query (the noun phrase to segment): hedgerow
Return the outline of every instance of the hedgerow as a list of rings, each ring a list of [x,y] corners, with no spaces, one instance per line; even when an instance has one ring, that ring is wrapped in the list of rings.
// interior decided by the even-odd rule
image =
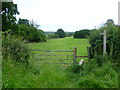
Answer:
[[[100,28],[100,29],[92,31],[90,34],[89,40],[91,47],[91,49],[93,57],[103,55],[103,36],[99,34],[102,33],[103,33],[104,30],[108,31],[107,32],[107,40],[106,44],[107,50],[106,51],[108,56],[109,56],[115,60],[112,62],[119,62],[119,57],[120,59],[119,55],[120,57],[120,46],[119,48],[120,42],[120,38],[119,40],[120,36],[119,37],[120,34],[118,30],[118,26],[112,25],[108,25],[110,26],[105,26]]]
[[[30,50],[27,46],[21,39],[16,36],[5,36],[7,37],[3,37],[2,42],[2,52],[3,60],[8,60],[8,58],[11,58],[11,60],[19,62],[22,62],[28,64],[29,61],[28,61],[31,56]]]

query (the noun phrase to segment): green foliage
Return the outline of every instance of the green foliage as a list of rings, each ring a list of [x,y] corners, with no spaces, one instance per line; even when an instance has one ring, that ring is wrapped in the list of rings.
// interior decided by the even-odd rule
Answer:
[[[82,68],[83,67],[77,64],[73,65],[75,64],[72,65],[67,68],[67,71],[71,71],[73,73],[79,73]]]
[[[105,26],[100,28],[99,30],[95,30],[90,33],[90,39],[89,39],[91,46],[92,52],[94,57],[100,55],[104,54],[103,53],[103,49],[102,51],[103,45],[103,36],[99,34],[102,33],[103,33],[104,30],[107,30],[107,55],[111,56],[111,58],[116,59],[112,62],[118,62],[120,53],[120,49],[119,44],[120,46],[120,42],[119,38],[120,38],[119,34],[120,34],[118,30],[118,26],[112,25],[108,25],[110,26]]]
[[[19,14],[19,13],[17,9],[17,5],[12,2],[2,2],[2,13],[3,11],[2,18],[2,31],[6,31],[6,30],[10,29],[14,32],[12,33],[16,32],[15,29],[16,31],[18,27],[17,27],[16,23],[16,19],[15,15],[18,14]]]
[[[74,38],[87,38],[88,35],[89,37],[90,31],[91,30],[86,29],[82,29],[84,30],[76,31],[74,34]]]
[[[80,89],[81,88],[118,88],[118,73],[110,66],[113,65],[109,62],[103,63],[105,64],[101,67],[97,67],[96,63],[95,62],[93,63],[86,63],[83,68],[83,71],[80,72],[80,77],[78,81]]]
[[[38,25],[33,21],[34,20],[30,21],[26,19],[21,19],[21,17],[16,25],[16,19],[15,15],[20,13],[18,12],[17,8],[17,5],[12,2],[3,2],[2,5],[2,14],[3,12],[2,16],[3,20],[2,18],[2,31],[4,32],[6,32],[3,34],[5,35],[8,35],[8,33],[11,34],[12,35],[17,35],[21,37],[22,37],[22,39],[27,41],[30,42],[39,42],[46,41],[46,37],[43,31],[41,30],[39,30],[37,29],[39,25]],[[7,34],[6,33],[7,30],[11,30],[11,31],[10,33],[8,32]]]
[[[3,37],[2,44],[2,51],[3,59],[7,60],[7,59],[11,58],[13,61],[22,62],[28,64],[28,59],[29,59],[31,55],[30,50],[21,40],[21,39],[15,36],[6,36],[8,37]]]
[[[19,29],[17,34],[25,40],[29,41],[30,42],[39,42],[46,41],[46,36],[42,30],[39,30],[32,26],[28,26],[24,24],[20,24],[22,25],[19,25]]]
[[[66,33],[62,30],[64,29],[58,29],[56,33],[59,37],[60,38],[62,38],[66,37]]]
[[[58,35],[56,34],[47,34],[47,38],[50,39],[54,38],[58,38]]]
[[[29,21],[30,20],[24,19],[19,18],[18,23],[19,25],[23,24],[29,26],[30,26]]]
[[[66,36],[69,37],[73,36],[75,34],[72,32],[66,32]]]
[[[105,26],[115,25],[113,19],[108,19],[106,23],[105,22]]]
[[[95,75],[86,75],[88,76],[84,76],[79,79],[79,87],[82,88],[104,88],[105,87],[103,83],[102,85],[101,81],[100,83],[99,80],[95,80],[97,79],[93,76]]]
[[[41,38],[41,42],[42,41],[46,42],[47,40],[46,41],[47,38],[43,30],[38,30],[37,32]]]

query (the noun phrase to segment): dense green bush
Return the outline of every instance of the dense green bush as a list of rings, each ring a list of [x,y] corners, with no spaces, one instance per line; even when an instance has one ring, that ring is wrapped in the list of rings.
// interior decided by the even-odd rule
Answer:
[[[69,37],[73,36],[75,34],[72,32],[66,32],[66,36]]]
[[[103,55],[103,35],[100,35],[101,32],[102,34],[105,29],[107,32],[107,55],[114,59],[113,62],[119,62],[119,57],[120,59],[119,55],[120,57],[120,45],[119,47],[120,43],[120,39],[118,38],[120,38],[120,34],[118,30],[118,26],[113,25],[111,24],[112,25],[101,27],[100,29],[92,31],[90,34],[90,39],[89,40],[91,45],[91,49],[93,57],[101,55]]]
[[[37,33],[38,33],[40,38],[42,39],[40,40],[46,42],[47,40],[47,38],[43,30],[38,30]]]
[[[48,34],[47,37],[49,39],[55,38],[59,38],[57,34]]]
[[[31,55],[30,50],[25,43],[22,42],[21,39],[15,36],[6,36],[8,37],[3,37],[2,44],[2,53],[3,59],[7,60],[7,59],[11,58],[11,60],[19,62],[22,62],[28,64],[29,61],[27,60],[29,59]]]
[[[39,30],[36,28],[32,26],[29,26],[22,24],[20,25],[19,26],[19,30],[17,31],[18,33],[17,34],[25,40],[26,40],[30,42],[39,42],[46,41],[46,36],[44,32],[45,31]]]
[[[86,37],[90,35],[90,30],[84,29],[85,30],[80,30],[75,32],[74,34],[74,38],[88,38]]]

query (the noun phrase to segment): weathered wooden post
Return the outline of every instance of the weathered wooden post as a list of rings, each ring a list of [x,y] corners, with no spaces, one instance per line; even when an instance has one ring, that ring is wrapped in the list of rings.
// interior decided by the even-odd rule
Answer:
[[[103,55],[106,55],[106,31],[105,29],[103,33],[100,33],[100,35],[103,35]]]
[[[73,63],[75,64],[77,63],[76,59],[77,57],[77,47],[74,47],[74,51],[73,58],[74,56]]]
[[[91,53],[90,47],[87,47],[88,55],[88,60],[89,62],[91,57],[90,56],[90,51]]]

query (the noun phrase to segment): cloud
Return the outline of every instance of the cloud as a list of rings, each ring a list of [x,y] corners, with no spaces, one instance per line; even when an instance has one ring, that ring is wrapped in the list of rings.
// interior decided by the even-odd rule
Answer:
[[[82,26],[91,27],[97,26],[101,24],[107,20],[108,19],[113,19],[117,25],[118,13],[118,9],[117,5],[119,0],[84,0],[13,0],[18,4],[18,8],[21,14],[19,14],[21,15],[16,17],[18,17],[30,19],[32,19],[36,21],[41,25],[71,25],[78,25],[82,27]]]

